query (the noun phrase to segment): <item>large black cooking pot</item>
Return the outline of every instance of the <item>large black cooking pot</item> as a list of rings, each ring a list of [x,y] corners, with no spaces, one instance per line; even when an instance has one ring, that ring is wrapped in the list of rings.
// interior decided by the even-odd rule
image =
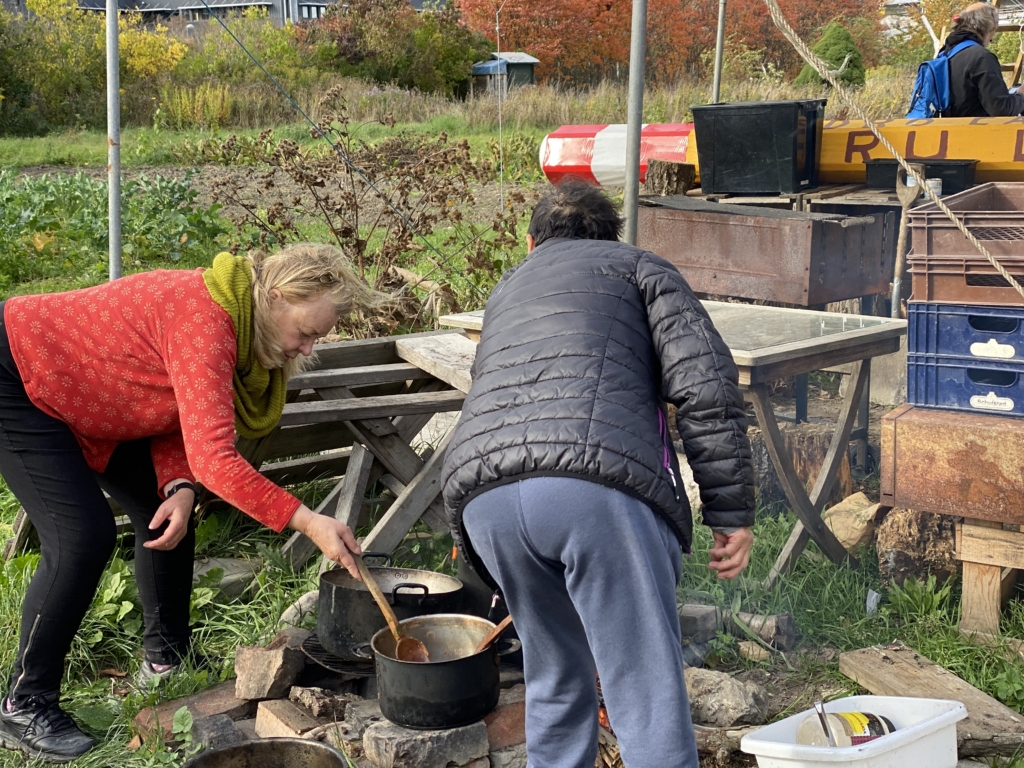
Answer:
[[[347,659],[357,658],[354,649],[369,642],[373,635],[386,626],[386,621],[365,585],[360,581],[353,579],[344,568],[325,572],[320,579],[318,606],[317,635],[324,648],[336,656]],[[371,573],[392,606],[398,619],[440,613],[458,613],[461,609],[463,585],[457,578],[429,571],[385,567],[370,567]],[[390,564],[390,559],[385,555],[374,555],[367,553],[364,557],[382,558]]]
[[[202,753],[185,763],[184,768],[346,768],[350,764],[341,753],[329,745],[314,741],[296,738],[271,738],[245,742]]]
[[[430,659],[428,663],[405,662],[395,658],[395,640],[389,628],[381,629],[373,637],[368,648],[358,649],[359,655],[369,659],[372,650],[376,668],[380,708],[385,717],[396,724],[415,729],[440,729],[464,726],[481,719],[496,707],[500,691],[499,656],[519,649],[519,640],[502,640],[475,654],[476,646],[496,625],[486,619],[462,614],[440,614],[407,619],[400,622],[404,633],[419,640],[426,646]]]

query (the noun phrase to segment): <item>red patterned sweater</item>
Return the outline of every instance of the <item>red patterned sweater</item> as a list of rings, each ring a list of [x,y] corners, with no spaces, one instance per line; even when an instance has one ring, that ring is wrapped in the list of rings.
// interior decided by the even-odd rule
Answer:
[[[40,409],[70,425],[92,470],[103,472],[117,443],[149,437],[159,489],[175,478],[197,480],[220,497],[274,530],[281,531],[299,506],[299,500],[259,474],[235,449],[232,376],[237,356],[235,331],[228,315],[211,297],[199,271],[157,271],[130,276],[89,289],[8,299],[4,312],[12,352],[30,398]]]

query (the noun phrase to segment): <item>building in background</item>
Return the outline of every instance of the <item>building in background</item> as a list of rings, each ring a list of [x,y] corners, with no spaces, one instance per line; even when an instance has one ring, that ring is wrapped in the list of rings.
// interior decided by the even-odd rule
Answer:
[[[511,89],[535,83],[534,68],[541,61],[523,52],[503,52],[499,53],[491,53],[491,60],[475,63],[472,68],[472,76],[471,93],[496,93],[500,90],[504,93]]]

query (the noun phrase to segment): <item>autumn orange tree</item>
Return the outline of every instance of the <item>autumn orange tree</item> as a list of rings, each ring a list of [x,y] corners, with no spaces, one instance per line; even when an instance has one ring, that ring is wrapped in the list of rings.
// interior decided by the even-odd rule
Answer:
[[[500,7],[501,50],[523,50],[539,58],[538,77],[576,83],[592,82],[615,74],[617,64],[623,77],[628,63],[632,0],[508,0],[490,0],[457,0],[466,24],[497,42],[495,12]],[[701,68],[701,54],[715,45],[718,0],[648,0],[648,78],[655,80],[673,80]],[[727,11],[727,32],[750,48],[765,51],[766,58],[793,75],[803,62],[772,23],[763,0],[729,0]],[[803,37],[812,43],[831,20],[866,19],[865,28],[877,30],[878,6],[875,0],[778,0],[788,20]]]

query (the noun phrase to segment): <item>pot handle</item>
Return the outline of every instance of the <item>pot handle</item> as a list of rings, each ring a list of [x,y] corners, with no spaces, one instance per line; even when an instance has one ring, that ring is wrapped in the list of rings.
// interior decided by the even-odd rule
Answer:
[[[401,583],[394,586],[392,592],[392,603],[396,602],[398,599],[398,591],[404,589],[417,589],[422,590],[422,596],[426,596],[429,595],[429,589],[426,585],[417,583]]]
[[[366,558],[381,559],[385,561],[383,566],[379,567],[392,567],[392,559],[390,554],[382,552],[364,552],[361,556],[365,562]]]
[[[368,660],[374,660],[374,656],[369,643],[363,643],[352,648],[351,651],[357,657]]]
[[[516,638],[505,638],[498,640],[495,644],[496,652],[499,657],[511,654],[521,649],[521,641]]]

